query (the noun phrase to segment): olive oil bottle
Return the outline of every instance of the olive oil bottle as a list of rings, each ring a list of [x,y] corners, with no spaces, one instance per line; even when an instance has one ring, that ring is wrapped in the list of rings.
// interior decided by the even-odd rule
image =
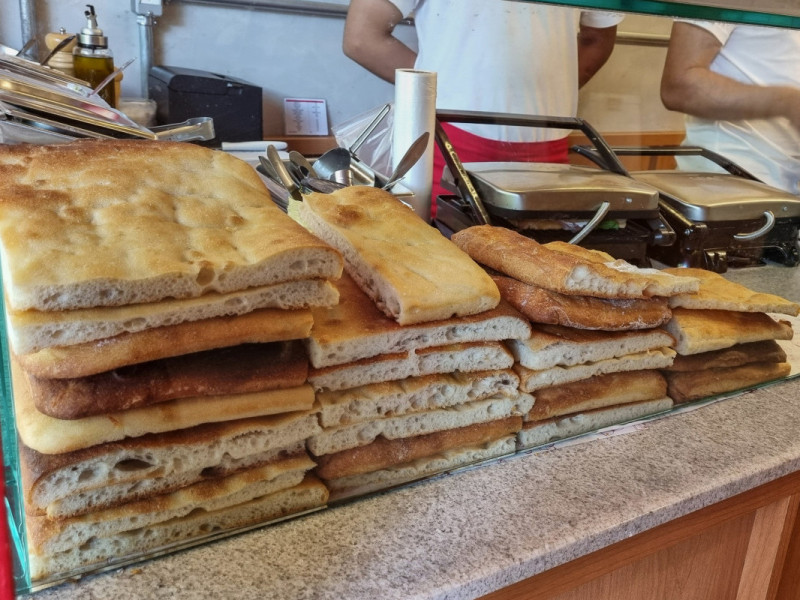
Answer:
[[[86,26],[79,33],[77,43],[73,51],[73,64],[76,77],[85,81],[93,88],[103,81],[110,74],[114,71],[113,55],[108,46],[108,39],[98,26],[94,6],[86,5],[88,9],[84,13],[87,20]],[[109,83],[98,93],[110,106],[116,108],[118,101],[115,84]]]

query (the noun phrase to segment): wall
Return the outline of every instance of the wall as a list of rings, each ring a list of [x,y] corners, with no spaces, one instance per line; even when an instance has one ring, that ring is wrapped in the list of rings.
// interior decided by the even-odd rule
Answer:
[[[155,28],[155,63],[201,69],[246,80],[262,87],[264,96],[264,136],[283,134],[282,102],[284,97],[324,98],[327,102],[330,122],[335,124],[392,100],[393,89],[343,56],[340,50],[344,18],[310,16],[261,10],[166,3]],[[581,114],[602,131],[669,130],[681,127],[681,117],[664,111],[658,98],[658,81],[665,48],[618,44],[608,65],[583,90],[581,96]],[[94,0],[99,25],[108,37],[117,65],[136,56],[136,61],[126,70],[122,84],[122,96],[140,96],[138,29],[135,16],[126,0]],[[63,0],[56,2],[35,0],[40,40],[48,32],[63,27],[68,31],[78,31],[83,25],[86,0]],[[22,47],[18,0],[0,0],[0,43],[16,48]],[[621,26],[620,30],[669,32],[669,20],[650,17],[628,16]],[[396,30],[399,37],[413,46],[415,41],[412,27],[400,25]]]

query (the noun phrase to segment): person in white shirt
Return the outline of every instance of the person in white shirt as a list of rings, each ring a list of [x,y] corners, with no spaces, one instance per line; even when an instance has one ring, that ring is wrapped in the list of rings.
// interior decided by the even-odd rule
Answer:
[[[573,116],[577,114],[578,88],[589,80],[610,57],[616,38],[616,26],[624,16],[530,3],[500,0],[351,0],[344,31],[343,48],[346,55],[386,81],[393,82],[397,68],[412,68],[437,72],[437,108],[441,109],[549,116]],[[514,160],[518,161],[567,162],[569,130],[444,123],[444,127],[462,162]],[[392,35],[396,25],[412,14],[417,36],[418,54]],[[437,183],[445,162],[437,150],[434,160],[434,198],[441,190]]]
[[[702,146],[724,156],[767,184],[800,195],[800,31],[723,23],[681,20],[674,23],[661,83],[661,98],[666,108],[686,113],[686,137],[683,145]],[[701,157],[678,158],[678,167],[683,170],[720,171],[720,167]]]

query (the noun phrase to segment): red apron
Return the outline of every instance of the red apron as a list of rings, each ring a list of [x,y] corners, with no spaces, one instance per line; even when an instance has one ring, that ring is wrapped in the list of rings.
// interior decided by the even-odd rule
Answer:
[[[527,143],[498,141],[480,137],[465,131],[449,123],[442,124],[461,162],[534,162],[567,163],[569,146],[567,137],[552,141]],[[451,193],[440,186],[441,175],[445,166],[444,158],[437,144],[435,144],[434,154],[431,217],[435,218],[436,208],[436,196]]]

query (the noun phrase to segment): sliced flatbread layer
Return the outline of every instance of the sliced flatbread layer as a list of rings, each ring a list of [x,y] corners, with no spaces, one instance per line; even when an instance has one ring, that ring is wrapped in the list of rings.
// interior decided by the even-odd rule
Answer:
[[[509,435],[496,440],[470,447],[447,450],[438,454],[421,458],[399,465],[362,474],[327,480],[325,483],[330,490],[331,501],[344,499],[394,487],[440,473],[508,455],[515,451],[515,436]]]
[[[768,340],[790,340],[793,336],[793,328],[788,321],[776,320],[764,313],[754,313],[723,310],[675,308],[671,319],[664,327],[676,340],[674,347],[678,354],[687,355],[728,348],[737,344]]]
[[[25,374],[33,401],[38,411],[55,419],[74,419],[129,410],[177,399],[254,393],[302,386],[307,381],[308,361],[301,342],[296,340],[291,342],[276,342],[269,344],[246,344],[178,356],[121,368],[85,377],[64,379],[47,379]]]
[[[774,294],[758,292],[738,283],[729,280],[717,273],[703,269],[693,268],[668,268],[663,271],[677,275],[682,274],[700,279],[700,289],[690,294],[680,294],[669,298],[670,307],[682,307],[690,309],[711,309],[747,312],[757,312],[787,314],[793,316],[800,314],[800,304],[796,303]]]
[[[552,243],[543,245],[530,238],[506,228],[487,225],[480,225],[467,228],[453,234],[452,241],[479,263],[525,283],[564,294],[582,295],[606,298],[648,298],[654,296],[668,296],[695,291],[699,286],[699,281],[693,278],[676,276],[654,269],[639,268],[621,260],[608,261],[608,255],[567,244]]]
[[[18,354],[28,354],[51,346],[68,346],[111,337],[125,333],[133,333],[147,329],[218,317],[241,315],[258,309],[271,308],[290,310],[320,306],[334,306],[338,300],[338,292],[332,284],[325,280],[303,280],[283,283],[224,294],[208,293],[199,298],[183,299],[168,299],[153,303],[63,311],[11,311],[8,316],[9,338],[13,350]]]
[[[500,342],[473,342],[413,350],[406,353],[387,354],[320,369],[310,368],[308,380],[317,391],[329,390],[334,391],[357,387],[374,383],[399,380],[407,378],[438,373],[450,373],[456,371],[471,372],[491,370],[509,369],[514,363],[513,354]]]
[[[196,297],[211,291],[222,293],[294,280],[338,278],[342,269],[341,255],[290,219],[273,203],[260,177],[247,163],[228,154],[188,143],[134,140],[83,140],[61,145],[7,145],[0,148],[0,241],[4,282],[10,307],[14,310],[34,309],[48,311],[153,302],[166,298]]]
[[[146,553],[194,539],[203,539],[222,531],[232,530],[255,525],[324,506],[328,502],[329,494],[327,487],[312,475],[308,476],[298,485],[256,498],[247,502],[214,511],[196,510],[184,516],[108,537],[96,537],[82,547],[51,555],[30,555],[31,577],[37,580],[56,574],[64,574],[103,562],[112,561],[120,557],[142,556]]]
[[[307,309],[288,311],[276,309],[264,309],[233,317],[220,317],[192,323],[184,323],[118,335],[114,337],[72,346],[47,348],[34,353],[16,356],[25,372],[43,378],[71,378],[84,377],[127,366],[180,355],[243,344],[293,340],[306,338],[310,333],[313,322],[311,312]]]
[[[442,235],[405,206],[389,192],[365,186],[349,186],[330,194],[311,194],[306,196],[301,207],[301,216],[304,223],[312,232],[341,252],[344,257],[346,270],[382,311],[402,325],[408,325],[479,313],[496,307],[500,299],[497,287],[483,269]]]
[[[514,369],[520,378],[520,390],[524,392],[533,392],[542,388],[582,380],[597,375],[627,371],[631,371],[651,369],[660,369],[670,366],[676,353],[670,348],[660,348],[652,350],[625,355],[620,357],[604,359],[593,362],[567,366],[556,366],[548,369],[538,370],[531,370],[519,364],[514,364]]]
[[[569,366],[597,361],[670,346],[674,343],[672,336],[663,329],[638,330],[615,332],[584,330],[554,325],[535,325],[532,329],[532,336],[527,340],[511,340],[508,345],[517,362],[528,369],[539,370],[547,369],[557,366]]]
[[[193,427],[202,424],[310,410],[316,401],[313,389],[308,383],[292,388],[250,393],[204,397],[183,398],[127,410],[69,420],[57,419],[43,414],[36,409],[28,387],[17,366],[12,363],[13,388],[17,431],[20,438],[28,447],[44,454],[56,454],[74,451],[110,442]]]
[[[336,479],[356,475],[407,463],[422,458],[435,455],[453,449],[480,445],[517,432],[522,428],[522,416],[513,416],[458,428],[449,429],[432,433],[397,439],[378,438],[366,445],[315,458],[317,465],[315,472],[322,480]]]
[[[308,440],[308,449],[316,456],[334,453],[369,444],[379,437],[390,439],[406,438],[444,430],[457,428],[507,417],[528,414],[535,400],[528,394],[519,394],[514,397],[497,397],[474,401],[446,408],[384,418],[357,424],[326,428]]]
[[[312,309],[315,324],[307,341],[308,354],[313,366],[317,368],[346,363],[383,354],[403,352],[410,350],[463,342],[484,341],[499,341],[509,339],[525,339],[531,334],[528,320],[506,302],[502,302],[495,308],[477,314],[411,325],[400,325],[393,319],[386,316],[355,283],[351,278],[345,275],[336,284],[340,298],[339,304],[332,308]]]
[[[668,385],[668,394],[677,404],[739,390],[787,377],[791,371],[791,363],[755,362],[736,367],[728,367],[678,372],[664,372]]]
[[[316,465],[306,453],[298,455],[264,465],[243,470],[227,476],[205,480],[168,494],[157,495],[145,499],[67,519],[52,519],[46,516],[27,516],[26,521],[29,552],[38,555],[51,555],[77,548],[91,541],[92,537],[106,537],[184,516],[194,510],[212,511],[222,509],[297,485],[302,481],[307,472]]]
[[[578,412],[583,412],[611,406],[664,398],[667,394],[667,382],[658,370],[637,370],[599,375],[583,380],[537,390],[533,407],[526,416],[526,420],[536,421]]]
[[[62,454],[41,454],[20,442],[20,460],[26,509],[31,514],[46,514],[53,518],[73,516],[171,491],[209,477],[218,476],[292,455],[304,449],[306,439],[320,431],[316,412],[311,411],[209,424],[161,434],[153,434],[100,445]]]
[[[538,446],[579,435],[614,425],[624,423],[669,410],[673,407],[672,399],[666,397],[659,399],[637,402],[597,409],[539,421],[531,421],[524,424],[517,437],[517,449],[519,450]]]
[[[525,283],[509,277],[501,276],[493,276],[503,299],[507,301],[532,322],[559,325],[583,329],[612,331],[656,328],[670,319],[671,311],[665,297],[616,299],[564,294]]]
[[[764,340],[764,341],[739,344],[724,349],[689,355],[677,355],[671,366],[665,369],[669,371],[698,371],[706,369],[729,367],[736,367],[755,362],[773,362],[778,363],[787,361],[787,355],[783,348],[774,340]]]
[[[381,382],[338,391],[320,391],[316,396],[320,406],[320,422],[323,427],[333,427],[358,423],[376,419],[447,407],[499,395],[509,397],[517,395],[519,379],[513,371],[508,369],[499,371],[457,372],[428,375],[387,382]]]

